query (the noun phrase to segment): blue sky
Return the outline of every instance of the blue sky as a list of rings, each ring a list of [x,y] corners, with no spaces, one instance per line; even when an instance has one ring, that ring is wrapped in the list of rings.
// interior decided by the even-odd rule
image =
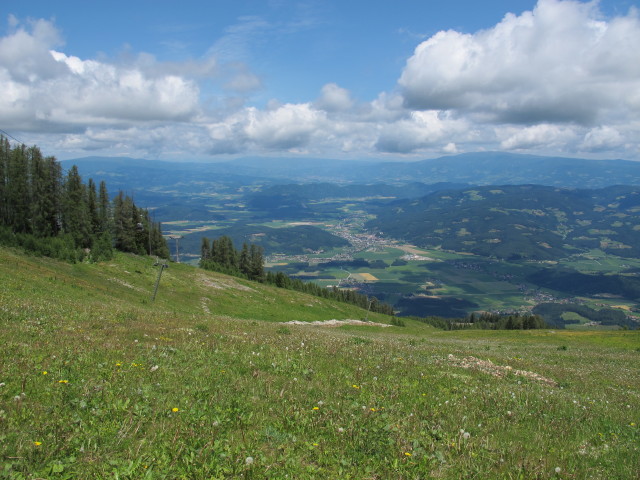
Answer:
[[[35,144],[61,159],[95,155],[105,155],[184,160],[220,160],[241,156],[284,156],[412,160],[470,151],[497,150],[542,154],[640,160],[640,22],[634,2],[627,0],[603,0],[589,3],[569,0],[417,1],[288,1],[173,1],[47,2],[34,0],[0,6],[0,104],[0,127],[27,144]]]

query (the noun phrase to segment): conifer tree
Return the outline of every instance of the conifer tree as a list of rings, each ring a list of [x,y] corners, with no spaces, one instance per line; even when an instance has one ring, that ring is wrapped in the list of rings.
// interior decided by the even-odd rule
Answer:
[[[95,182],[90,178],[86,187],[86,199],[88,218],[89,223],[90,231],[92,235],[97,235],[100,231],[100,222],[98,210],[98,201]]]
[[[28,185],[28,174],[25,148],[21,146],[13,149],[9,157],[7,165],[7,181],[5,192],[7,207],[7,215],[8,223],[16,233],[30,233],[30,197]]]
[[[244,242],[239,257],[239,269],[241,273],[249,278],[251,277],[251,261],[249,248],[246,242]]]
[[[77,166],[73,165],[69,171],[65,183],[63,209],[63,222],[64,230],[72,235],[76,247],[86,248],[91,246],[90,225],[85,191],[86,187],[82,183],[81,178],[78,172]]]
[[[40,150],[36,147],[27,149],[30,171],[29,175],[30,181],[30,211],[31,231],[35,236],[43,238],[57,235],[59,228],[59,191],[61,180],[61,169],[53,157],[43,158]]]
[[[114,235],[115,247],[119,250],[127,252],[133,252],[135,248],[134,224],[132,223],[133,215],[133,201],[120,190],[118,194],[114,200],[113,213]]]
[[[162,258],[168,259],[170,256],[169,248],[166,240],[162,234],[162,227],[160,222],[152,222],[151,239],[151,246],[152,250],[150,254],[158,256]]]
[[[209,239],[205,237],[202,237],[201,242],[201,251],[200,266],[203,266],[207,261],[208,263],[211,251],[211,249]]]
[[[4,225],[8,224],[8,210],[6,193],[7,189],[7,171],[9,162],[9,158],[11,154],[11,148],[8,139],[3,136],[0,136],[0,225]]]
[[[263,250],[261,247],[254,244],[251,244],[249,255],[250,259],[250,269],[249,278],[253,280],[260,281],[264,281],[264,269]]]
[[[98,212],[99,232],[103,233],[108,231],[110,228],[110,222],[111,214],[110,201],[105,181],[101,181],[99,187]]]

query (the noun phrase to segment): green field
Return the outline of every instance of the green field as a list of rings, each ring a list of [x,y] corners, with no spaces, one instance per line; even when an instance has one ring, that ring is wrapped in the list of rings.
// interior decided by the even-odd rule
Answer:
[[[350,274],[358,280],[361,274],[370,274],[377,280],[362,282],[357,286],[362,292],[375,296],[388,303],[393,304],[404,295],[427,294],[445,298],[465,299],[476,305],[467,311],[527,311],[538,303],[571,299],[596,309],[604,307],[623,309],[640,320],[640,316],[632,311],[639,306],[634,301],[614,297],[573,297],[565,292],[538,287],[525,279],[528,275],[547,265],[530,262],[506,262],[474,255],[445,252],[441,250],[410,249],[431,260],[410,260],[401,266],[393,266],[393,262],[403,257],[407,252],[397,247],[386,247],[381,250],[358,252],[355,257],[371,262],[382,261],[386,263],[386,268],[364,267],[347,267],[327,266],[322,263],[304,270],[297,269],[293,261],[291,268],[280,264],[272,268],[324,286],[344,285]],[[585,255],[575,256],[562,262],[563,266],[572,268],[585,273],[616,273],[626,269],[640,267],[640,261],[633,259],[624,259],[604,254],[598,251],[592,251]],[[598,265],[600,270],[594,269],[592,265]]]
[[[163,274],[156,303],[149,300],[158,272],[150,258],[119,254],[111,263],[71,265],[2,250],[0,254],[0,431],[1,479],[211,479],[226,478],[463,479],[631,479],[640,469],[640,331],[440,331],[407,319],[405,327],[285,325],[281,322],[364,318],[366,311],[173,263]],[[391,319],[370,313],[369,320],[388,324]]]
[[[306,271],[284,269],[289,275],[298,275],[324,286],[336,285],[340,280],[345,281],[350,274],[370,274],[378,280],[368,282],[363,286],[365,291],[391,304],[395,303],[401,295],[427,293],[442,296],[467,297],[478,304],[478,310],[511,309],[530,307],[533,303],[524,297],[519,288],[519,283],[530,267],[487,260],[481,257],[448,253],[435,250],[423,251],[422,255],[433,260],[408,260],[406,265],[398,266],[390,265],[407,253],[399,249],[390,247],[378,252],[362,252],[357,254],[357,258],[362,258],[370,262],[383,261],[387,264],[386,268],[376,268],[326,267],[321,264]],[[335,279],[321,278],[332,275]]]

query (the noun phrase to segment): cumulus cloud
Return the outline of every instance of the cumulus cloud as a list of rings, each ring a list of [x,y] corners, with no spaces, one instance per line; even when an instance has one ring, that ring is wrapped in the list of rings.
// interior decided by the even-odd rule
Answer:
[[[464,120],[458,119],[447,113],[432,110],[430,111],[415,111],[410,113],[408,118],[391,123],[383,128],[376,144],[376,148],[380,151],[390,153],[400,153],[404,154],[429,147],[433,147],[444,142],[445,145],[451,143],[449,140],[467,130],[468,126]]]
[[[640,150],[640,18],[633,8],[627,15],[606,19],[600,14],[597,2],[586,3],[570,0],[541,0],[532,11],[507,15],[492,28],[474,33],[441,31],[419,44],[398,78],[398,88],[368,101],[354,98],[348,89],[329,81],[308,102],[290,103],[286,98],[267,102],[264,90],[271,79],[259,77],[249,68],[252,44],[266,41],[277,26],[255,17],[242,18],[211,46],[204,58],[162,63],[149,53],[132,53],[117,59],[83,59],[65,53],[62,35],[51,21],[37,20],[23,23],[11,16],[8,33],[0,40],[0,123],[15,131],[31,131],[33,140],[55,132],[55,142],[38,142],[60,151],[73,152],[100,151],[110,154],[164,158],[292,152],[326,156],[431,156],[469,151],[498,149],[539,153],[583,153],[638,158]]]
[[[40,79],[46,79],[54,77],[64,72],[64,68],[59,65],[49,54],[49,49],[62,45],[62,37],[52,24],[45,20],[33,20],[28,22],[29,31],[21,26],[15,17],[10,17],[11,33],[5,37],[0,38],[0,65],[6,73],[10,73],[11,79],[16,82],[25,83],[34,82]]]
[[[208,135],[208,144],[207,151],[212,154],[230,154],[266,150],[288,150],[302,148],[310,142],[310,138],[315,129],[317,116],[309,105],[274,105],[266,111],[261,111],[254,107],[247,107],[216,121],[205,122]]]
[[[74,131],[93,125],[125,125],[138,122],[183,121],[196,114],[199,107],[199,89],[196,83],[178,75],[169,73],[162,74],[151,69],[145,70],[141,65],[154,63],[148,59],[138,65],[118,65],[69,56],[55,49],[61,45],[60,36],[52,23],[42,20],[29,23],[28,28],[19,26],[10,34],[0,40],[0,80],[3,92],[0,102],[1,111],[0,118],[4,123],[26,130]]]
[[[559,148],[575,139],[576,135],[572,129],[564,126],[549,124],[541,124],[523,128],[519,128],[507,127],[498,129],[498,137],[503,139],[500,144],[501,148],[508,150],[531,150],[539,147],[552,148]]]
[[[520,15],[509,14],[493,28],[472,34],[465,34],[454,31],[441,31],[418,46],[406,65],[399,80],[407,108],[423,110],[440,109],[476,114],[477,118],[499,123],[528,124],[559,123],[592,124],[614,115],[636,116],[640,111],[637,100],[640,87],[640,22],[634,9],[626,16],[606,21],[602,19],[596,2],[585,3],[574,1],[540,0],[534,10]]]
[[[587,132],[579,148],[584,151],[595,152],[599,151],[614,150],[622,146],[624,142],[624,138],[618,130],[609,126],[599,126]]]
[[[351,98],[349,91],[341,87],[334,83],[324,85],[322,88],[321,96],[316,102],[316,106],[321,109],[331,112],[347,111],[353,107],[354,102]]]

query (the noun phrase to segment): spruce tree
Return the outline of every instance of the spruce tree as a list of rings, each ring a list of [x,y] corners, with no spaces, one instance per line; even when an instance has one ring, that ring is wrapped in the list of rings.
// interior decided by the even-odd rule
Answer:
[[[11,154],[11,148],[8,139],[3,136],[0,136],[0,225],[8,225],[8,212],[6,192],[7,192],[7,171],[9,162],[9,158]]]
[[[59,228],[59,191],[61,180],[61,172],[59,166],[53,157],[43,158],[40,151],[36,146],[27,150],[28,163],[30,168],[30,213],[31,231],[35,236],[43,238],[57,235]]]
[[[73,165],[69,171],[65,182],[65,186],[63,196],[63,221],[64,231],[72,235],[76,247],[83,248],[91,247],[90,223],[87,204],[86,188],[83,184],[80,176],[78,172],[77,166]]]
[[[251,278],[251,260],[249,248],[245,241],[242,247],[239,257],[239,269],[242,274],[247,276],[247,277]]]
[[[152,254],[167,259],[170,257],[170,253],[168,245],[166,240],[162,234],[162,227],[160,222],[152,222],[152,230],[151,235],[152,245]]]
[[[135,252],[135,240],[134,229],[135,225],[132,221],[133,217],[133,201],[120,190],[118,194],[114,200],[113,213],[114,235],[115,247],[119,250],[126,252]]]
[[[25,147],[22,146],[12,149],[7,166],[7,181],[5,190],[8,225],[12,227],[13,231],[17,233],[30,233],[30,197],[26,156]]]
[[[250,269],[249,278],[253,280],[260,281],[264,281],[264,270],[263,249],[255,244],[251,244],[249,255],[250,257]]]
[[[205,237],[202,237],[201,242],[201,251],[200,266],[204,268],[205,265],[209,260],[211,249],[209,240]]]
[[[98,208],[98,212],[99,232],[103,233],[110,230],[111,218],[111,209],[109,197],[105,181],[101,181],[99,187]]]
[[[90,178],[87,185],[86,190],[86,199],[88,218],[90,230],[91,234],[95,236],[100,232],[100,222],[98,208],[98,201],[95,182]]]

